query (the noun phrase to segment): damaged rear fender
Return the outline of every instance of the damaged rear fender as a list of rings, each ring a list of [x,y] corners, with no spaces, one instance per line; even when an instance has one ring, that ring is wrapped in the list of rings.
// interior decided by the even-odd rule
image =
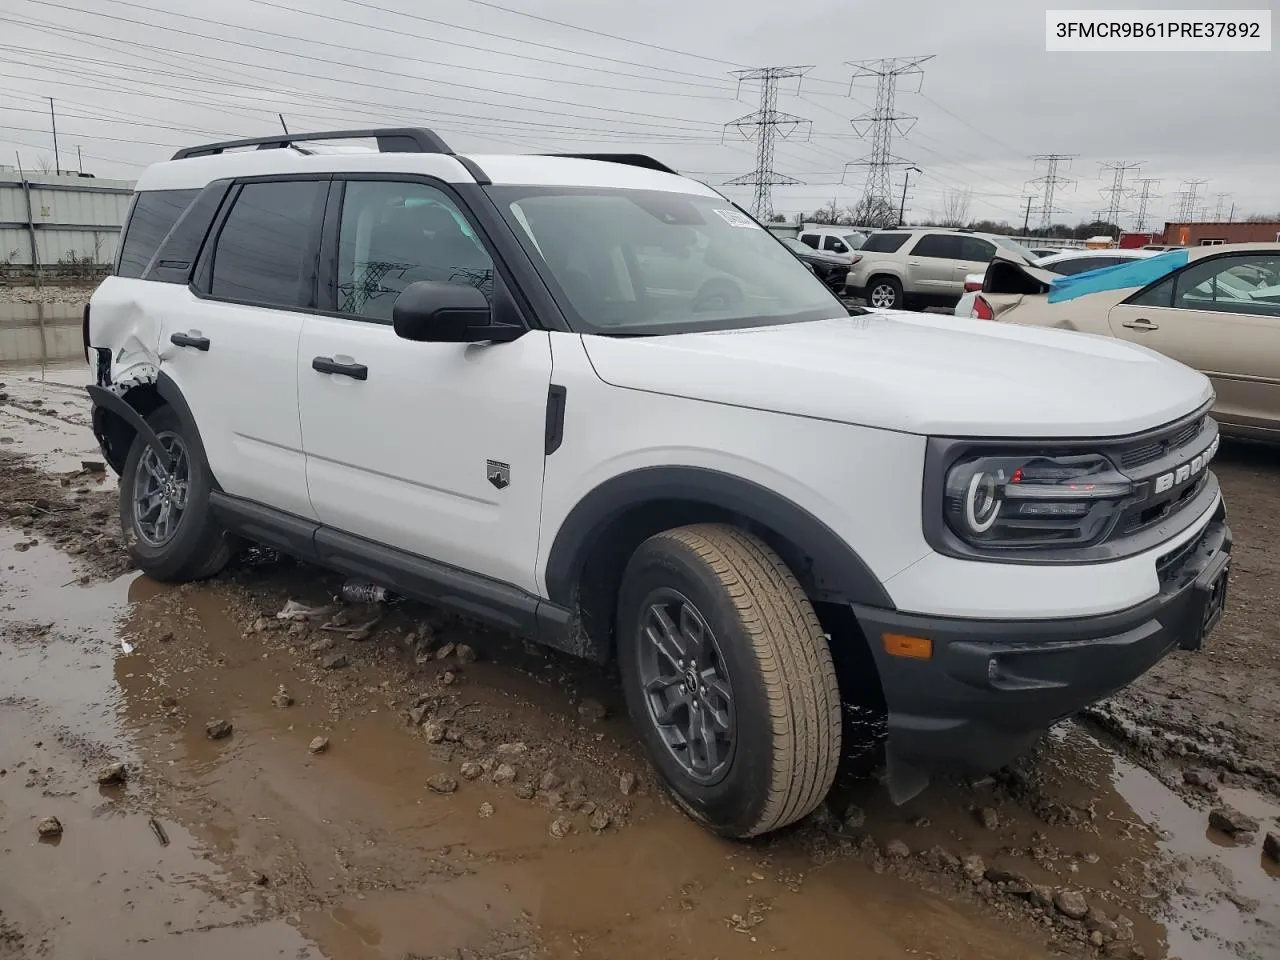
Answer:
[[[147,379],[132,379],[125,383],[101,384],[87,388],[94,404],[93,428],[106,460],[118,475],[121,471],[135,438],[140,437],[155,449],[163,462],[167,462],[167,455],[145,418],[161,406],[170,406],[185,426],[184,432],[192,456],[197,456],[207,464],[204,446],[189,405],[175,382],[164,372],[156,371]],[[214,489],[221,489],[214,476],[212,481]]]

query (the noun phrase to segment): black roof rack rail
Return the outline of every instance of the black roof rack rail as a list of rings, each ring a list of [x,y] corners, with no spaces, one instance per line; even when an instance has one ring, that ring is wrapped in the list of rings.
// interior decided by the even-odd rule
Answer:
[[[553,154],[541,154],[541,156],[591,160],[624,164],[677,175],[677,171],[649,156],[640,154],[614,153],[555,153]]]
[[[283,134],[220,142],[179,149],[171,159],[176,160],[194,157],[216,155],[233,148],[252,147],[259,149],[283,149],[293,144],[314,141],[357,139],[376,139],[380,152],[453,154],[452,149],[434,132],[425,128],[379,128],[375,129],[347,130],[300,134]]]

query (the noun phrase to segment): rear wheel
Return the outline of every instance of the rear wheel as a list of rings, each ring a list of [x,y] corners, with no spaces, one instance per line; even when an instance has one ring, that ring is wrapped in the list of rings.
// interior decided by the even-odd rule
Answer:
[[[867,288],[867,302],[869,306],[884,309],[903,309],[903,291],[900,282],[893,277],[883,276],[877,276],[870,281]]]
[[[120,476],[120,516],[128,551],[135,564],[152,579],[181,582],[206,578],[219,572],[233,554],[232,540],[216,523],[208,506],[213,477],[188,428],[170,406],[161,406],[145,418],[168,453],[169,464],[163,463],[152,448],[138,436],[134,438]]]
[[[650,756],[677,802],[692,816],[722,835],[742,838],[760,835],[803,818],[823,800],[834,778],[841,747],[840,699],[829,647],[812,606],[791,571],[765,543],[737,528],[706,524],[665,531],[642,544],[627,566],[619,599],[618,641],[620,665],[629,712]]]

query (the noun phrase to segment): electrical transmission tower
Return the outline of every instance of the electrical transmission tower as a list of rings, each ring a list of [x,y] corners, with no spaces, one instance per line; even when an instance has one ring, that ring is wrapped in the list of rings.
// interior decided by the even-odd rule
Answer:
[[[1033,158],[1038,163],[1042,161],[1046,163],[1046,174],[1029,182],[1033,185],[1037,185],[1041,188],[1042,199],[1040,207],[1041,219],[1039,229],[1046,230],[1052,226],[1052,218],[1054,214],[1061,211],[1054,207],[1054,197],[1059,186],[1066,186],[1075,182],[1060,173],[1060,165],[1064,163],[1069,166],[1070,162],[1077,155],[1066,155],[1053,154],[1049,155],[1039,155]]]
[[[1141,166],[1141,162],[1129,162],[1118,161],[1100,164],[1100,176],[1109,170],[1113,174],[1111,186],[1102,188],[1100,192],[1109,198],[1108,204],[1103,213],[1104,222],[1115,225],[1118,231],[1119,218],[1122,212],[1129,212],[1122,209],[1121,203],[1123,198],[1132,192],[1126,190],[1124,184],[1125,176],[1130,171],[1138,171]]]
[[[1196,204],[1198,197],[1199,188],[1209,181],[1204,179],[1183,181],[1183,188],[1178,194],[1180,203],[1179,207],[1178,220],[1183,223],[1189,223],[1194,222],[1197,210]]]
[[[860,209],[869,224],[882,219],[887,223],[893,218],[894,202],[891,173],[893,167],[910,166],[911,162],[895,155],[892,149],[893,135],[905,136],[918,118],[897,112],[895,100],[900,79],[907,77],[919,77],[922,85],[923,72],[922,65],[935,55],[926,55],[849,62],[852,71],[850,95],[855,81],[862,78],[876,77],[876,100],[874,109],[853,119],[851,123],[858,137],[871,140],[871,150],[867,156],[846,166],[856,165],[868,167]]]
[[[1151,178],[1143,178],[1136,181],[1142,186],[1138,196],[1138,208],[1135,220],[1135,231],[1140,233],[1146,231],[1148,207],[1151,200],[1157,199],[1159,195],[1152,192],[1155,185],[1159,184],[1159,179]]]
[[[778,82],[789,78],[801,78],[812,66],[773,66],[734,71],[732,75],[738,78],[740,91],[742,82],[758,80],[761,88],[759,109],[725,125],[725,130],[733,126],[748,140],[757,140],[756,165],[754,172],[726,181],[727,185],[753,185],[752,213],[761,220],[772,215],[771,192],[774,185],[800,185],[802,181],[774,171],[775,140],[788,138],[802,127],[811,127],[811,121],[777,110]]]
[[[1232,195],[1228,192],[1217,192],[1216,199],[1215,210],[1213,220],[1219,223],[1223,222],[1223,216],[1226,200]]]

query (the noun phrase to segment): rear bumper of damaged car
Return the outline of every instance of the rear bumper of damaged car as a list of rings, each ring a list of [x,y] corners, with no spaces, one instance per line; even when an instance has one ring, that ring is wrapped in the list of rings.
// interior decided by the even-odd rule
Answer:
[[[1223,613],[1232,538],[1222,503],[1198,537],[1162,559],[1159,594],[1133,608],[1105,615],[1014,622],[935,617],[858,607],[854,610],[876,658],[888,711],[887,760],[891,794],[901,803],[924,787],[930,774],[947,772],[986,773],[1000,768],[1030,748],[1050,726],[1128,685],[1174,649],[1197,650]]]

